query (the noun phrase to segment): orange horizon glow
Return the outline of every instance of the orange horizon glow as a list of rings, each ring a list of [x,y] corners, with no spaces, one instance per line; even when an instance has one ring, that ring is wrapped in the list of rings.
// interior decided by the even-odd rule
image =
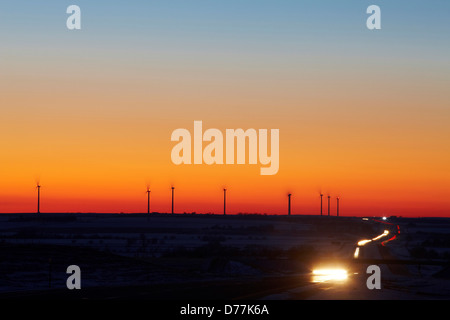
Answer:
[[[54,213],[58,212],[115,213],[144,213],[147,209],[146,187],[128,189],[105,187],[104,191],[98,190],[87,190],[81,193],[76,191],[77,186],[68,186],[62,189],[55,187],[52,191],[52,186],[42,185],[41,190],[41,212]],[[227,214],[249,213],[286,215],[288,206],[288,192],[265,190],[250,192],[244,188],[232,188],[227,186]],[[426,203],[422,209],[418,204],[402,207],[394,200],[384,202],[384,206],[390,205],[389,210],[382,208],[376,198],[372,202],[368,199],[350,199],[340,196],[340,216],[387,216],[424,217],[428,216],[447,217],[446,212],[440,212],[436,210],[432,214],[424,215]],[[188,185],[180,186],[175,185],[175,213],[188,213],[195,212],[199,214],[211,213],[216,214],[223,214],[223,191],[221,187],[201,189],[196,188],[199,192],[189,191]],[[28,187],[24,196],[8,195],[2,196],[9,201],[2,201],[2,213],[36,212],[37,192],[35,187]],[[292,195],[292,215],[320,215],[320,200],[319,193],[312,192],[300,194],[290,191]],[[171,192],[170,185],[164,188],[151,188],[151,212],[169,213],[171,209]],[[336,216],[336,197],[331,198],[331,216]],[[327,202],[326,199],[323,203],[323,215],[327,216]],[[344,205],[341,199],[345,200]]]
[[[146,212],[146,187],[150,186],[152,211],[170,212],[170,186],[175,185],[175,212],[221,213],[223,209],[223,188],[227,187],[227,214],[252,213],[287,214],[287,194],[292,192],[292,214],[318,214],[320,210],[320,193],[324,193],[323,214],[327,214],[327,195],[331,194],[331,215],[336,215],[336,197],[340,197],[340,216],[388,215],[411,216],[449,216],[450,202],[445,157],[410,149],[381,148],[385,138],[389,147],[395,139],[382,136],[368,145],[362,143],[360,136],[355,137],[344,132],[337,137],[311,136],[306,128],[292,129],[280,125],[280,170],[275,176],[263,176],[259,175],[260,165],[173,165],[170,159],[171,143],[169,127],[150,126],[147,133],[144,124],[138,126],[134,120],[124,127],[119,123],[107,121],[89,124],[89,119],[81,131],[77,129],[77,124],[69,124],[62,128],[58,122],[47,122],[46,126],[31,125],[24,130],[20,126],[9,123],[19,133],[3,143],[4,150],[9,150],[3,158],[2,182],[0,186],[0,212],[34,212],[36,199],[36,181],[41,183],[41,212]],[[172,127],[192,128],[193,121],[179,121]],[[217,127],[211,119],[205,123],[207,127]],[[365,136],[372,135],[369,129]],[[262,129],[264,125],[252,127]],[[233,128],[246,127],[229,125]]]
[[[234,122],[230,119],[220,122],[216,119],[203,120],[205,128],[275,128],[280,128],[280,170],[275,176],[261,176],[259,172],[261,165],[174,165],[170,159],[170,152],[175,143],[170,141],[171,131],[180,127],[192,130],[193,120],[168,121],[164,126],[160,121],[147,124],[141,120],[144,116],[121,119],[80,119],[67,115],[68,122],[63,125],[58,121],[53,121],[54,108],[42,119],[37,119],[35,125],[25,114],[20,121],[11,119],[0,131],[15,132],[1,147],[4,151],[0,189],[0,212],[14,212],[35,211],[35,182],[40,181],[42,188],[42,212],[146,212],[146,187],[151,187],[152,211],[170,212],[170,185],[176,186],[176,212],[220,213],[223,207],[222,188],[227,187],[227,210],[230,214],[242,212],[252,213],[287,214],[287,194],[292,192],[292,214],[317,214],[320,209],[319,192],[325,194],[323,214],[327,213],[327,194],[331,195],[331,214],[336,215],[336,197],[340,197],[340,215],[353,215],[450,216],[450,200],[448,196],[450,176],[447,163],[450,151],[431,144],[423,137],[418,138],[412,131],[407,139],[387,127],[380,131],[370,128],[355,131],[344,129],[333,135],[326,134],[326,128],[319,122],[312,127],[309,123],[295,129],[289,124],[250,120]],[[22,105],[21,99],[9,100],[10,104]]]

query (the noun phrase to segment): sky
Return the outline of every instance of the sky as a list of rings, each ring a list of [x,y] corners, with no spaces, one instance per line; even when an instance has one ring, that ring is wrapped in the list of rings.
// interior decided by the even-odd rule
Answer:
[[[292,193],[292,214],[319,214],[321,192],[332,197],[331,214],[336,214],[336,196],[340,197],[340,215],[450,216],[450,40],[450,1],[300,1],[296,0],[86,1],[0,1],[0,212],[32,212],[36,210],[36,183],[41,183],[41,212],[147,212],[146,187],[151,187],[151,211],[170,212],[171,186],[175,187],[175,212],[223,213],[223,188],[227,188],[227,213],[287,214],[287,194]],[[174,165],[171,160],[171,133],[178,128],[193,130],[194,120],[203,120],[203,129],[280,129],[280,161],[278,174],[269,176],[260,175],[260,165]],[[381,7],[381,30],[368,30],[366,8],[373,3]],[[68,30],[66,8],[74,3],[81,8],[81,30]]]

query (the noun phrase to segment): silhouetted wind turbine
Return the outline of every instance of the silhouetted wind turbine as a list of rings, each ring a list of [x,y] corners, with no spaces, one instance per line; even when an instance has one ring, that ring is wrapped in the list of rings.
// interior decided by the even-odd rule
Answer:
[[[290,217],[291,213],[291,193],[289,193],[288,196],[288,214]]]
[[[320,193],[320,214],[322,217],[323,213],[323,195],[324,194]]]
[[[331,196],[329,194],[328,196],[328,216],[330,216],[330,200]]]
[[[339,204],[340,198],[338,197],[336,198],[337,202],[337,216],[339,216]]]
[[[172,185],[171,190],[172,188],[172,201],[171,212],[173,216],[174,213],[174,189],[175,189]]]
[[[227,189],[225,188],[223,189],[224,193],[224,201],[223,199],[224,203],[224,215],[226,215],[226,193]]]
[[[39,183],[38,182],[36,187],[38,192],[37,205],[37,212],[39,215],[40,211],[40,189],[41,187]]]
[[[150,191],[149,187],[147,187],[147,191],[146,191],[148,200],[147,203],[147,213],[150,214],[150,195],[151,191]]]

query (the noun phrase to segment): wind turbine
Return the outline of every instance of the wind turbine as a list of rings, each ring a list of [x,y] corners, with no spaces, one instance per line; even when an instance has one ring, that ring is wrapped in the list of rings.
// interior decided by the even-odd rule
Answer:
[[[330,216],[330,200],[331,196],[329,194],[328,196],[328,216]]]
[[[37,188],[38,199],[37,197],[37,212],[39,215],[40,211],[40,189],[41,187],[38,181],[36,188]]]
[[[147,192],[146,190],[147,196],[147,213],[150,214],[150,194],[151,192],[148,186],[147,188]]]
[[[289,193],[288,196],[288,214],[290,217],[291,213],[291,195],[293,194]]]
[[[224,204],[224,208],[223,212],[224,210],[224,215],[226,215],[226,193],[227,189],[225,188],[223,189],[224,195],[224,200],[223,198]]]
[[[323,195],[324,194],[320,193],[320,214],[322,217],[323,213]]]
[[[337,216],[339,216],[339,205],[340,197],[338,197],[336,198],[337,202]]]
[[[176,189],[172,186],[171,188],[172,192],[172,199],[171,212],[173,216],[174,213],[174,189]]]

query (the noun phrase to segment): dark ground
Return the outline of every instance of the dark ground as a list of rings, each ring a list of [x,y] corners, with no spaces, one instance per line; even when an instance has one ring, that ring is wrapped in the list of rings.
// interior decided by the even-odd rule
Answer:
[[[65,299],[144,299],[159,300],[198,299],[203,300],[228,299],[260,299],[297,288],[305,289],[295,293],[295,299],[307,299],[324,290],[323,285],[311,283],[311,271],[319,261],[334,261],[354,270],[362,270],[363,264],[352,264],[352,253],[358,240],[378,235],[385,226],[372,221],[364,221],[360,218],[307,216],[274,216],[252,215],[247,216],[177,215],[153,214],[150,218],[144,215],[46,214],[5,214],[0,216],[0,298]],[[417,224],[422,221],[393,218],[394,222],[403,225],[401,240],[410,248],[407,259],[397,256],[392,245],[379,247],[380,257],[401,260],[411,264],[412,258],[435,262],[437,272],[432,275],[448,279],[446,248],[447,220],[427,220],[422,229]],[[82,290],[70,290],[66,289],[67,267],[75,264],[81,268]],[[397,263],[389,264],[390,272],[411,267]],[[432,251],[421,244],[435,245],[440,244],[441,251]]]

